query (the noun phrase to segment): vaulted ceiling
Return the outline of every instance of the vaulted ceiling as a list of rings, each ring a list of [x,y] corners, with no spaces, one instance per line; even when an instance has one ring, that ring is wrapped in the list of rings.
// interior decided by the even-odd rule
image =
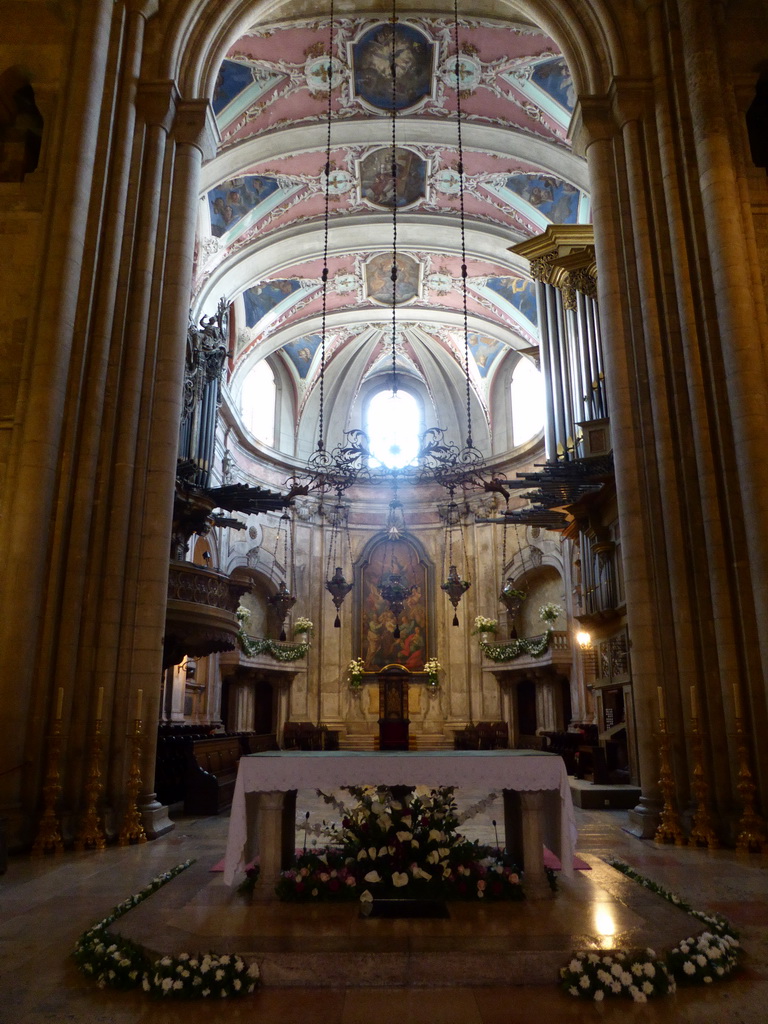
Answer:
[[[567,132],[573,105],[572,84],[565,61],[550,38],[528,24],[460,18],[458,28],[460,95],[456,90],[456,33],[452,18],[399,17],[395,34],[396,87],[391,91],[392,34],[387,18],[349,17],[255,26],[234,43],[223,61],[213,101],[222,143],[215,158],[204,167],[194,300],[196,312],[211,313],[222,295],[232,306],[237,336],[233,382],[265,355],[280,360],[294,387],[297,417],[315,418],[325,319],[325,372],[330,394],[343,378],[345,400],[351,407],[362,383],[390,364],[393,327],[391,268],[395,230],[398,272],[394,322],[398,370],[420,380],[438,410],[443,390],[461,382],[465,371],[461,211],[463,200],[467,273],[466,306],[473,402],[491,431],[491,381],[511,349],[536,356],[538,335],[534,286],[523,263],[508,248],[554,223],[584,223],[591,219],[586,164],[571,152]],[[459,171],[459,106],[464,179],[462,196]],[[396,192],[391,171],[393,136],[397,161]],[[329,269],[324,296],[323,266]]]

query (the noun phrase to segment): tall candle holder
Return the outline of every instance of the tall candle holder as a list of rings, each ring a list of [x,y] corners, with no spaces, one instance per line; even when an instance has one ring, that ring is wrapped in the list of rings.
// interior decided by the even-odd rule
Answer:
[[[132,758],[127,785],[127,805],[122,827],[118,838],[119,844],[123,846],[132,843],[144,843],[148,841],[143,825],[137,803],[142,784],[140,766],[140,762],[142,743],[142,722],[141,718],[136,718],[134,724],[134,734],[132,740]]]
[[[672,843],[681,846],[686,844],[686,838],[681,827],[678,813],[675,804],[675,788],[669,753],[670,749],[670,738],[666,728],[666,718],[662,715],[659,719],[659,731],[660,773],[659,782],[663,798],[663,803],[658,827],[654,837],[655,842],[666,843]]]
[[[752,852],[768,851],[768,840],[765,823],[755,809],[754,802],[755,787],[749,765],[749,753],[741,716],[736,717],[736,735],[739,766],[737,787],[742,803],[743,808],[738,827],[737,849]]]
[[[720,844],[712,824],[710,791],[703,765],[703,737],[698,727],[698,719],[694,716],[691,721],[692,729],[692,744],[694,764],[692,788],[696,804],[689,840],[697,845],[712,849],[718,849]]]
[[[85,788],[86,798],[86,807],[80,828],[73,847],[79,851],[92,848],[102,851],[106,846],[106,836],[98,810],[98,806],[103,789],[102,775],[100,767],[103,746],[101,734],[101,716],[95,722]]]
[[[51,732],[48,737],[47,749],[48,755],[45,782],[43,787],[44,807],[37,833],[31,852],[36,856],[46,853],[58,854],[63,851],[63,842],[58,818],[55,809],[61,789],[59,768],[62,742],[60,712],[59,710]]]

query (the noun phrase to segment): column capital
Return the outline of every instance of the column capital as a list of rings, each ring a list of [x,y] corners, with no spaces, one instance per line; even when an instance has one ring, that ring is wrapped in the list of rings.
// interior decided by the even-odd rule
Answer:
[[[159,0],[124,0],[126,10],[130,13],[140,14],[146,21],[155,16],[159,11]]]
[[[652,110],[653,88],[649,79],[616,78],[611,81],[607,94],[581,97],[577,102],[572,121],[571,135],[575,152],[583,156],[591,144],[600,141],[611,141],[628,121],[641,120]]]
[[[193,146],[201,152],[203,159],[212,159],[215,155],[220,136],[211,104],[207,99],[181,100],[177,106],[175,119],[173,125],[173,134],[177,144]]]
[[[145,80],[139,82],[137,87],[136,104],[139,114],[148,125],[158,126],[168,132],[172,125],[180,98],[178,90],[173,80]]]

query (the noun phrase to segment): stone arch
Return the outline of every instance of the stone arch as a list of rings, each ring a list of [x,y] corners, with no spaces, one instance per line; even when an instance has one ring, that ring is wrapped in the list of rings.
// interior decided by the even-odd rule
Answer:
[[[192,96],[212,96],[219,66],[231,42],[246,28],[260,20],[288,20],[293,4],[288,0],[275,0],[253,4],[253,0],[231,0],[226,4],[205,0],[187,4],[179,0],[162,28],[166,44],[159,53],[157,70],[159,74],[177,79],[183,93]],[[606,91],[613,76],[629,74],[632,41],[624,38],[609,4],[601,0],[592,0],[588,5],[564,4],[558,0],[507,0],[503,5],[512,23],[518,14],[532,20],[551,36],[560,47],[569,65],[579,95],[590,95]],[[494,12],[486,15],[482,9],[476,11],[477,16],[499,18],[499,5],[494,5]],[[317,13],[325,13],[326,5],[319,4]]]

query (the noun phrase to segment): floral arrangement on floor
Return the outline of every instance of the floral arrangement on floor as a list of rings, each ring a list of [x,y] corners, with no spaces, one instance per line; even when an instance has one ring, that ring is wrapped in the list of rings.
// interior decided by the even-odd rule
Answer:
[[[570,995],[599,1001],[613,995],[629,997],[643,1003],[649,998],[674,992],[678,984],[709,984],[727,977],[738,965],[741,948],[735,931],[724,917],[693,910],[682,898],[641,875],[622,861],[610,860],[610,865],[712,928],[695,937],[689,936],[667,953],[663,960],[657,959],[654,950],[634,951],[621,950],[581,952],[575,953],[569,964],[560,971],[562,985]]]
[[[208,953],[194,956],[186,953],[155,959],[141,946],[108,929],[117,920],[193,864],[190,859],[157,877],[139,892],[116,906],[109,915],[81,935],[73,952],[73,957],[83,973],[94,978],[99,986],[120,989],[142,988],[146,992],[162,997],[195,998],[240,996],[253,992],[259,977],[258,964],[249,965],[237,955]]]
[[[348,787],[355,802],[351,808],[339,804],[332,795],[320,794],[344,812],[340,827],[332,824],[325,832],[330,841],[328,849],[298,854],[296,865],[283,873],[277,891],[282,900],[358,899],[365,901],[381,898],[510,900],[524,898],[519,871],[495,850],[470,841],[459,833],[453,787],[428,790],[420,786],[399,800],[388,787]]]
[[[292,632],[294,636],[302,634],[312,635],[314,630],[314,623],[309,619],[305,617],[298,617],[294,623],[292,628]]]
[[[364,664],[362,658],[355,658],[349,663],[348,670],[348,681],[351,688],[358,688],[363,684]]]
[[[472,631],[472,635],[475,635],[483,633],[491,633],[495,634],[498,630],[498,620],[479,615],[475,619]]]
[[[557,618],[563,614],[563,610],[561,606],[555,603],[549,602],[540,607],[539,612],[539,616],[542,621],[549,623],[554,622]]]
[[[540,657],[548,650],[551,638],[551,630],[535,637],[519,638],[504,642],[480,643],[481,650],[488,659],[495,662],[504,662],[513,660],[523,655],[534,657]]]
[[[560,973],[563,986],[568,993],[574,996],[601,1001],[607,996],[621,996],[631,998],[637,1002],[644,1002],[651,997],[675,992],[675,982],[664,963],[657,958],[654,949],[628,951],[622,950],[583,952],[575,953],[567,967],[562,968]]]
[[[440,663],[434,656],[426,661],[424,666],[424,670],[427,674],[427,683],[429,687],[436,688],[439,686],[438,673],[443,669]]]

